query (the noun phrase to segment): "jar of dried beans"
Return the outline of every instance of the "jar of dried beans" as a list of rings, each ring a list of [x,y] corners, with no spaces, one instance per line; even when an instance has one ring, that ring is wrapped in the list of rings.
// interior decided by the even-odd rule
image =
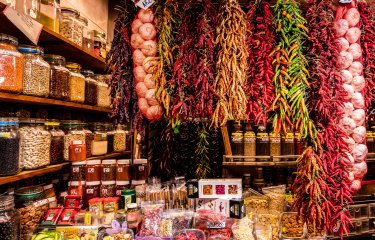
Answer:
[[[20,121],[20,127],[19,129],[21,138],[20,145],[20,160],[23,164],[23,168],[26,170],[30,170],[39,168],[44,167],[50,164],[50,154],[51,138],[51,134],[46,130],[44,125],[45,121],[41,119],[24,119]]]
[[[52,98],[66,101],[69,100],[70,94],[70,74],[69,70],[65,67],[65,58],[61,56],[57,55],[45,55],[44,59],[49,63],[51,67],[50,80],[50,90],[49,97]]]
[[[63,163],[64,161],[64,133],[60,128],[60,122],[57,120],[49,120],[45,122],[46,130],[48,130],[51,135],[50,159],[50,163],[51,165]]]
[[[114,132],[114,144],[113,148],[114,152],[121,152],[126,150],[126,135],[125,126],[123,125],[118,125],[116,130]]]
[[[85,94],[85,77],[80,73],[81,69],[81,65],[72,62],[68,62],[66,63],[66,67],[70,72],[70,101],[82,103],[84,102]]]
[[[104,181],[112,181],[116,180],[116,160],[114,159],[108,159],[106,160],[102,160],[102,165],[101,180]]]
[[[50,65],[41,57],[44,53],[43,48],[36,46],[25,45],[21,45],[17,48],[22,54],[23,52],[24,60],[23,87],[23,93],[27,95],[31,95],[43,97],[48,97],[49,93],[50,81]]]
[[[1,165],[0,172],[0,176],[14,175],[18,173],[21,169],[20,168],[19,158],[20,136],[18,131],[10,122],[15,120],[4,118],[0,118],[0,159]]]
[[[98,86],[97,82],[94,78],[94,72],[90,70],[82,70],[81,72],[85,77],[85,104],[92,105],[97,105],[98,91]]]
[[[0,85],[0,91],[2,91],[18,93],[22,92],[23,84],[23,76],[24,58],[22,54],[17,50],[18,43],[18,39],[14,37],[4,34],[0,34],[0,80],[1,78]]]
[[[81,125],[83,125],[83,130],[85,134],[86,151],[86,158],[91,157],[92,154],[91,153],[92,150],[91,147],[93,139],[93,134],[91,130],[89,130],[89,124],[85,123]]]
[[[0,196],[0,239],[5,240],[19,240],[20,238],[21,215],[20,215],[19,211],[14,208],[15,204],[14,203],[14,197],[9,195],[5,195],[7,196]]]
[[[285,135],[284,134],[281,140],[281,143],[282,155],[286,156],[295,154],[295,147],[294,138],[294,134],[292,130],[288,129]],[[283,159],[285,161],[291,161],[294,159],[288,157]]]
[[[94,140],[93,138],[91,149],[92,147],[92,155],[94,156],[103,155],[107,153],[108,145],[107,134],[105,130],[104,124],[100,123],[97,123],[93,126],[95,127],[94,136]]]
[[[97,102],[98,106],[102,107],[109,108],[111,103],[110,90],[108,86],[107,79],[108,81],[108,75],[95,75],[95,77],[98,83],[98,97]]]
[[[69,159],[69,150],[70,144],[74,141],[85,141],[85,134],[79,121],[68,121],[64,122],[64,130],[65,134],[64,141],[64,158],[67,162]]]
[[[76,10],[69,8],[61,8],[60,29],[60,34],[67,38],[71,41],[75,43],[80,46],[82,46],[83,28],[83,26],[79,19],[79,17],[80,13]]]

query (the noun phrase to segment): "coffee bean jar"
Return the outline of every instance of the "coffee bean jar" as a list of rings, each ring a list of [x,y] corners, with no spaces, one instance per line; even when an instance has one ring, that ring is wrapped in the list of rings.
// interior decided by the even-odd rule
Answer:
[[[0,196],[0,239],[3,240],[19,240],[20,238],[20,230],[21,224],[20,226],[21,216],[19,212],[19,211],[14,208],[14,197],[12,196],[7,195],[5,196]]]

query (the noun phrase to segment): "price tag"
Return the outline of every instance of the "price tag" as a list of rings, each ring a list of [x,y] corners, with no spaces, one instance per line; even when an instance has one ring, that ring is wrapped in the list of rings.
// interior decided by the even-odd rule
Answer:
[[[341,0],[338,2],[346,4],[346,3],[350,3],[353,1],[351,0]]]
[[[143,9],[147,9],[151,6],[152,6],[155,1],[156,0],[132,0],[135,4],[137,6]]]
[[[28,16],[20,13],[14,9],[8,6],[7,6],[3,12],[3,13],[20,31],[24,33],[26,37],[30,39],[35,45],[37,45],[41,31],[42,31],[43,25],[34,20]]]

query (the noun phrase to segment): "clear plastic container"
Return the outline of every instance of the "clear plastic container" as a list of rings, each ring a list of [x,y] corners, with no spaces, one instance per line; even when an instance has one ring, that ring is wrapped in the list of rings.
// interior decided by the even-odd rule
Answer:
[[[50,163],[51,165],[63,163],[64,161],[64,133],[60,128],[60,122],[57,120],[49,120],[45,122],[46,130],[48,130],[51,135],[50,159]]]
[[[67,68],[70,72],[70,101],[76,102],[83,103],[85,98],[85,77],[80,73],[81,69],[81,65],[71,62],[67,62],[66,65]]]
[[[298,214],[295,212],[286,212],[281,214],[281,234],[284,239],[302,239],[305,237],[306,233],[306,226],[300,218],[297,218]]]
[[[15,121],[10,119],[4,118],[0,118],[0,153],[1,151],[0,158],[1,165],[0,172],[0,176],[14,175],[20,172],[20,168],[19,151],[20,143],[20,135],[17,129],[13,128],[15,127],[10,124],[10,121]]]
[[[86,158],[91,157],[92,153],[91,155],[92,149],[91,149],[93,138],[94,137],[92,132],[93,131],[89,130],[88,125],[89,124],[85,123],[83,125],[83,130],[85,134],[86,151]]]
[[[108,145],[107,134],[105,130],[104,125],[101,123],[97,123],[94,125],[95,129],[94,134],[94,138],[92,142],[92,155],[95,156],[103,155],[107,153]]]
[[[5,240],[16,240],[20,239],[20,226],[21,216],[18,210],[15,209],[14,198],[15,197],[7,195],[5,196],[0,196],[0,220],[1,218],[0,225],[0,239]]]
[[[69,8],[61,8],[60,32],[60,34],[67,38],[71,41],[75,43],[80,46],[82,46],[83,26],[79,18],[80,13],[77,11],[73,9]]]
[[[128,159],[119,159],[117,162],[116,177],[116,181],[130,181],[131,179],[131,173],[130,160]]]
[[[67,121],[65,122],[64,123],[64,130],[65,134],[64,141],[64,158],[67,162],[69,159],[69,147],[72,141],[85,141],[85,134],[79,121]]]
[[[0,34],[0,67],[1,65],[0,72],[0,91],[3,91],[17,93],[21,93],[23,86],[23,76],[24,58],[22,54],[17,50],[18,43],[18,39],[14,37],[4,34]]]
[[[243,194],[244,201],[244,205],[246,206],[247,215],[251,215],[254,213],[268,213],[269,202],[269,198],[266,196],[259,193],[252,189],[249,189],[248,191]]]
[[[90,70],[82,70],[81,72],[85,77],[85,104],[92,105],[94,106],[97,105],[98,91],[98,86],[97,82],[94,78],[94,72]]]
[[[25,14],[34,19],[39,21],[40,14],[40,10],[41,0],[23,0],[23,4],[24,14]]]
[[[68,101],[70,96],[70,74],[69,70],[65,67],[65,58],[61,56],[57,55],[45,55],[44,58],[50,65],[51,66],[50,83],[50,92],[49,97],[52,98],[61,100]]]
[[[116,194],[116,185],[115,181],[102,181],[102,183],[100,189],[100,197],[114,197]]]
[[[83,26],[83,34],[82,45],[83,49],[91,53],[94,52],[94,31],[88,28],[88,19],[81,16],[80,19]]]
[[[369,204],[358,204],[356,205],[350,205],[348,208],[353,219],[357,219],[366,217],[367,219],[369,216]]]
[[[50,88],[50,66],[41,56],[44,52],[43,48],[37,46],[25,45],[21,45],[17,48],[22,54],[23,52],[24,60],[23,87],[23,94],[44,97],[48,97]]]
[[[100,196],[100,181],[95,181],[91,182],[86,182],[86,199],[87,201],[91,199],[96,198]]]
[[[114,152],[121,152],[126,150],[126,137],[127,132],[125,130],[125,125],[118,125],[115,131],[114,132],[114,141],[113,148]]]
[[[106,34],[103,32],[101,32],[94,30],[94,54],[99,57],[106,58],[107,53],[106,46],[107,41],[106,40]]]
[[[39,20],[42,25],[53,31],[57,33],[59,33],[60,13],[60,0],[41,0],[40,12],[40,16]]]
[[[86,163],[88,162],[84,161],[78,161],[76,162],[72,162],[71,169],[70,180],[73,181],[85,181]]]
[[[115,181],[116,179],[116,160],[114,159],[108,159],[106,160],[102,160],[102,165],[101,180],[104,181]]]
[[[135,180],[139,180],[143,181],[148,179],[149,171],[149,165],[147,161],[147,159],[134,159],[133,166],[133,173],[134,175],[133,179]]]
[[[23,164],[23,169],[30,170],[39,168],[44,167],[50,164],[50,154],[51,138],[51,134],[46,130],[44,125],[45,121],[41,119],[24,119],[20,121],[20,126],[19,130],[21,138],[20,145],[20,160]]]
[[[107,75],[95,75],[95,77],[98,83],[98,95],[97,102],[98,106],[102,107],[109,108],[111,104],[110,90],[107,83],[107,79],[108,79]]]

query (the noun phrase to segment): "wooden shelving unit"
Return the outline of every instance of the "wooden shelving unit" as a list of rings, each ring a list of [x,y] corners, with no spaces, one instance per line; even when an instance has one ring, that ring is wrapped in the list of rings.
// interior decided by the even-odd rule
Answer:
[[[129,156],[131,153],[131,151],[123,151],[125,152],[113,153],[102,156],[98,156],[87,158],[87,160],[89,160],[102,159],[100,160],[106,159],[117,158],[123,156]]]

